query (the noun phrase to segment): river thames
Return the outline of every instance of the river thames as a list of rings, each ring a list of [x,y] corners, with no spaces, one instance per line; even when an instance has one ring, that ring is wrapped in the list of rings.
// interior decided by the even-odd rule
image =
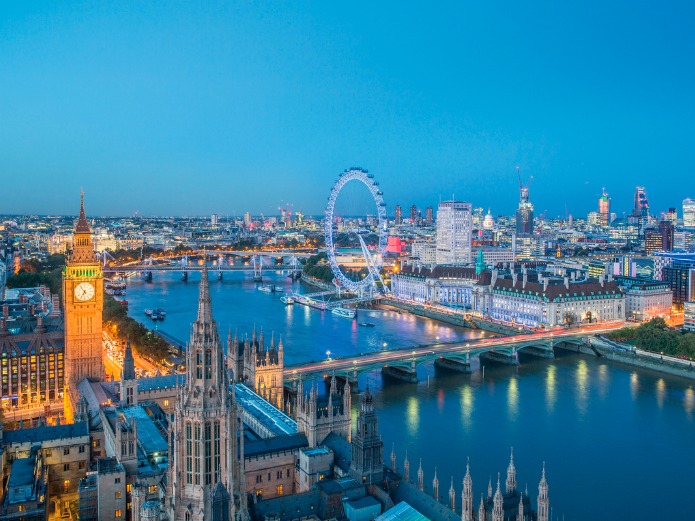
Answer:
[[[387,461],[394,443],[400,469],[407,449],[413,478],[421,457],[427,486],[430,490],[435,466],[440,483],[440,496],[447,496],[452,475],[459,505],[466,458],[470,457],[476,507],[491,478],[495,486],[498,471],[503,484],[512,445],[520,489],[528,485],[534,507],[543,461],[546,465],[553,518],[570,520],[659,519],[695,519],[695,503],[691,502],[690,474],[695,457],[695,385],[689,381],[574,353],[558,352],[555,361],[522,356],[520,366],[486,365],[484,379],[479,367],[470,375],[438,372],[430,363],[418,368],[419,384],[383,382],[379,371],[360,377],[360,391],[368,384],[374,395]],[[217,281],[211,271],[211,292],[214,315],[225,344],[228,330],[251,334],[254,324],[264,329],[267,343],[274,331],[276,342],[282,335],[286,363],[323,359],[329,350],[332,357],[430,342],[459,340],[478,337],[483,333],[391,311],[360,311],[357,322],[299,305],[283,306],[277,294],[260,293],[248,274],[225,274],[224,281]],[[179,273],[155,273],[152,283],[133,278],[128,283],[129,314],[151,328],[156,324],[144,315],[145,308],[163,308],[167,313],[166,320],[155,325],[173,336],[186,341],[196,313],[199,273],[193,272],[187,282],[181,282]],[[286,291],[312,292],[312,288],[279,276],[266,277],[266,282],[282,284]],[[373,322],[374,328],[357,327],[358,321]],[[353,395],[353,416],[359,402]]]

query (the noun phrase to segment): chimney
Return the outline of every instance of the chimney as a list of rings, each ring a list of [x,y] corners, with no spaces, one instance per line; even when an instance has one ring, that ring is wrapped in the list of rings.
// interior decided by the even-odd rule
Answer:
[[[528,281],[528,275],[525,269],[524,270],[524,271],[522,279],[522,288],[525,288]]]
[[[498,271],[497,269],[493,269],[491,273],[491,286],[495,287],[494,286],[498,277]]]
[[[604,287],[604,275],[602,274],[600,275],[599,275],[598,279],[601,286],[602,287]]]
[[[513,272],[512,274],[513,286],[516,286],[518,277],[516,272]]]
[[[608,282],[612,282],[613,278],[613,276],[612,272],[608,272],[607,279]]]
[[[547,277],[543,277],[543,291],[545,292],[547,289],[549,281],[549,278]]]
[[[564,284],[567,290],[570,286],[570,280],[568,276],[565,276],[564,279]]]
[[[571,273],[571,280],[574,281],[576,280],[576,271],[572,270]]]

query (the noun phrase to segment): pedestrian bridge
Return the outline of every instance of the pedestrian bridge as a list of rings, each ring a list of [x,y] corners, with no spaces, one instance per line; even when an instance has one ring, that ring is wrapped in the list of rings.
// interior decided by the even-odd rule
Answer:
[[[613,322],[576,329],[559,330],[511,336],[473,340],[467,342],[437,343],[358,354],[349,357],[331,358],[329,354],[325,360],[289,365],[284,368],[285,385],[295,386],[300,378],[307,379],[334,374],[351,382],[356,382],[358,375],[381,368],[385,375],[413,383],[417,382],[416,366],[432,361],[439,366],[462,372],[469,372],[471,359],[476,356],[503,363],[518,364],[517,353],[521,351],[534,355],[549,358],[554,356],[554,347],[560,343],[578,346],[584,345],[589,346],[593,336],[606,333],[624,326],[624,322]]]

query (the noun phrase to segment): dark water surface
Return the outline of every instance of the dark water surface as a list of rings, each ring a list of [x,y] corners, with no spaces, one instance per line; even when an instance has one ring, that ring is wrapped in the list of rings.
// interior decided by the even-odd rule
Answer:
[[[470,456],[476,507],[491,475],[495,486],[497,472],[501,472],[503,484],[510,450],[513,445],[519,486],[527,486],[535,502],[543,461],[546,467],[554,518],[571,520],[660,519],[695,519],[695,503],[691,499],[691,479],[695,458],[695,386],[689,381],[580,355],[560,352],[555,360],[522,357],[519,367],[486,365],[484,379],[478,365],[472,375],[441,373],[428,364],[419,368],[419,385],[383,382],[378,371],[360,378],[360,390],[368,383],[375,396],[387,461],[394,443],[400,469],[407,449],[413,478],[422,457],[426,486],[430,489],[436,465],[442,497],[447,495],[452,475],[460,504],[461,483],[465,470],[466,458]],[[211,271],[211,291],[214,315],[224,338],[229,329],[250,333],[254,325],[263,326],[268,343],[271,330],[285,342],[285,363],[322,359],[328,351],[337,356],[430,342],[474,338],[481,333],[395,312],[359,311],[358,320],[376,323],[375,328],[362,328],[352,321],[301,306],[284,306],[276,295],[259,292],[249,275],[229,274],[220,283]],[[143,309],[161,307],[167,311],[167,319],[157,327],[185,341],[195,316],[199,274],[193,273],[185,284],[177,273],[157,274],[150,284],[133,277],[128,283],[129,314],[152,326]],[[312,292],[316,290],[279,276],[267,280],[284,285],[286,291]]]

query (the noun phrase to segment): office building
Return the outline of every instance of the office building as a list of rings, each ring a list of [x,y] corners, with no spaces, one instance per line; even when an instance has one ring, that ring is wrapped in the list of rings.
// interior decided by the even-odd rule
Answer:
[[[601,226],[608,226],[610,223],[610,218],[611,214],[610,210],[611,206],[611,200],[609,196],[603,188],[602,195],[599,199],[598,204],[599,222]]]
[[[437,218],[437,232],[436,241],[437,249],[436,260],[437,264],[466,264],[472,261],[471,247],[472,223],[472,208],[470,203],[451,201],[439,203]]]
[[[686,198],[682,203],[683,213],[683,226],[689,228],[695,228],[695,200],[690,198]]]
[[[402,224],[402,208],[399,204],[395,206],[394,215],[394,221],[396,225],[398,225]]]
[[[649,204],[647,198],[646,192],[644,187],[637,186],[635,191],[634,200],[633,216],[638,218],[649,217]]]

